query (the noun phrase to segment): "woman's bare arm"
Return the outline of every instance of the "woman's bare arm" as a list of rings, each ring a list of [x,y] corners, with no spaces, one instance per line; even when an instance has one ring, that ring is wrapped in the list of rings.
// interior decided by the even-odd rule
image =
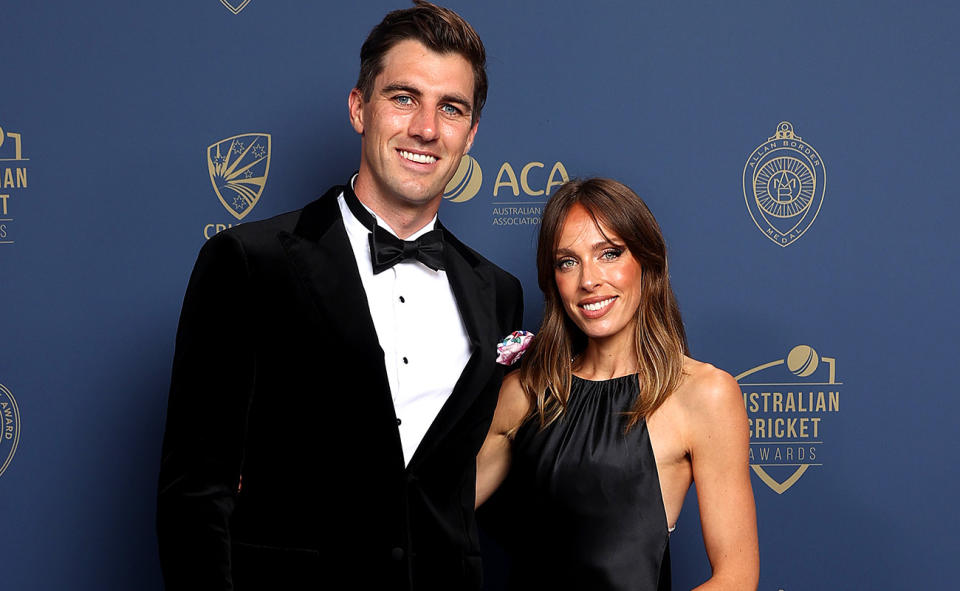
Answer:
[[[693,383],[696,404],[690,406],[688,439],[694,480],[697,492],[704,541],[713,574],[711,579],[695,589],[699,591],[716,590],[756,590],[759,576],[759,557],[755,505],[749,472],[749,426],[739,386],[727,373],[707,365]]]
[[[528,412],[529,404],[520,385],[519,372],[514,371],[504,379],[499,395],[498,402],[490,428],[477,458],[476,508],[487,500],[505,479],[510,467],[512,435],[519,426]]]

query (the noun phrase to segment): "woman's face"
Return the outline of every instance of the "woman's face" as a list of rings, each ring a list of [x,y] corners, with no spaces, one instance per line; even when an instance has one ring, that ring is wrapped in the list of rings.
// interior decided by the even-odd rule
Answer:
[[[570,210],[562,225],[555,257],[555,281],[567,315],[588,338],[595,340],[625,339],[624,344],[632,342],[637,312],[641,296],[641,267],[620,238],[605,226],[598,228],[588,211],[581,204],[576,204]]]

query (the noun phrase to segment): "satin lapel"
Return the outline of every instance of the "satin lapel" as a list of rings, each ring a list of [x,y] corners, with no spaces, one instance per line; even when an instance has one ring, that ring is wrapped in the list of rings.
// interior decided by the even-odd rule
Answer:
[[[350,245],[336,200],[343,187],[334,187],[322,197],[305,207],[293,233],[282,232],[279,237],[286,253],[306,289],[311,295],[320,317],[324,321],[323,334],[316,335],[317,339],[328,339],[337,344],[338,358],[350,361],[333,371],[354,372],[356,390],[369,393],[367,399],[374,402],[374,410],[396,430],[394,409],[381,349],[357,267],[357,263]],[[318,360],[318,371],[323,371],[324,360]],[[400,450],[399,432],[397,432],[397,449]]]
[[[471,342],[472,355],[449,397],[428,430],[410,462],[410,468],[439,445],[450,430],[474,401],[495,368],[496,335],[495,308],[496,298],[491,280],[484,275],[478,259],[460,245],[455,238],[447,241],[444,253],[447,275],[462,319]]]

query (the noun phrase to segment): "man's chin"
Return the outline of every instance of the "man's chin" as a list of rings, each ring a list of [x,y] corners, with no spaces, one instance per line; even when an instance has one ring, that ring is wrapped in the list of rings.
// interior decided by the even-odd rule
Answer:
[[[443,195],[444,186],[432,183],[425,185],[414,185],[408,184],[401,187],[396,187],[394,193],[396,198],[411,205],[429,206],[439,197]]]

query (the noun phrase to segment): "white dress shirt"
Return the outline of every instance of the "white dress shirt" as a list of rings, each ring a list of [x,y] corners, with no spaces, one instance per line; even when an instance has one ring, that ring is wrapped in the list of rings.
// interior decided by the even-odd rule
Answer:
[[[472,353],[469,339],[445,271],[435,271],[415,260],[405,260],[378,274],[373,275],[368,235],[370,231],[352,214],[341,193],[338,203],[358,268],[379,342],[384,352],[384,361],[398,424],[405,464],[409,463],[421,441],[455,386]],[[406,239],[413,240],[433,229],[436,219],[435,215],[431,222]],[[361,203],[382,228],[396,235],[374,212]]]

